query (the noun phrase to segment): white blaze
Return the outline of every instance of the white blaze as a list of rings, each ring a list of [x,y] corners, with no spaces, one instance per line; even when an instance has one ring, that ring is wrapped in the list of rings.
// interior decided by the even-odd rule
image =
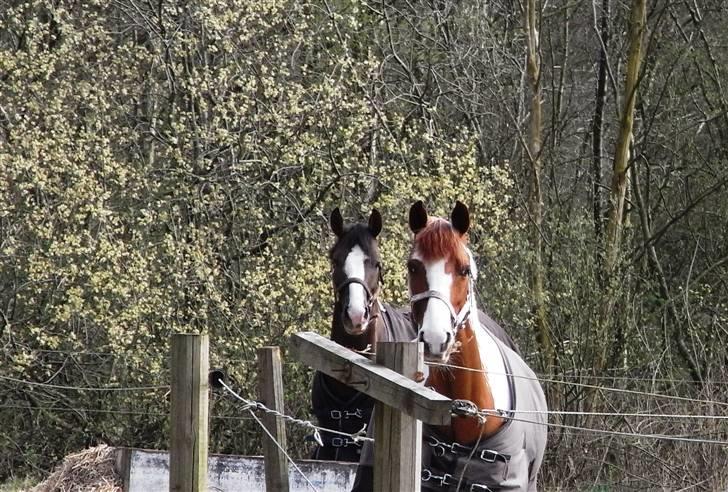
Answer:
[[[429,345],[430,352],[434,355],[438,355],[442,353],[441,348],[446,341],[448,333],[450,333],[452,324],[450,311],[446,304],[435,298],[430,298],[427,305],[423,318],[421,332],[425,343]],[[450,300],[451,297],[452,275],[445,272],[446,261],[443,259],[425,265],[426,276],[429,290],[437,291],[446,299]]]
[[[365,260],[369,258],[358,245],[350,251],[345,260],[344,267],[344,271],[348,278],[357,278],[365,282]],[[353,283],[348,286],[349,292],[349,302],[347,308],[347,312],[350,318],[362,317],[366,312],[366,306],[367,302],[366,293],[362,285]]]

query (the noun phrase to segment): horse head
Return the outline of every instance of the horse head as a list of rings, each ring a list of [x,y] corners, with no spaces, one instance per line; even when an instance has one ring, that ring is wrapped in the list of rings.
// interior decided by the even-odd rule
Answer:
[[[458,201],[452,212],[450,222],[441,218],[429,218],[422,202],[418,201],[410,208],[409,225],[415,236],[413,245],[407,265],[412,314],[417,326],[419,340],[424,343],[426,358],[432,361],[446,362],[452,354],[460,331],[473,317],[477,322],[477,311],[474,298],[474,283],[477,273],[471,254],[467,246],[467,233],[470,223],[469,213],[466,206]]]
[[[377,210],[373,209],[366,224],[360,223],[345,225],[339,209],[337,207],[330,215],[330,226],[337,239],[329,252],[332,269],[332,277],[336,298],[336,308],[334,314],[334,331],[339,325],[350,338],[364,335],[370,328],[379,313],[378,298],[381,275],[381,259],[376,239],[382,228],[382,217]],[[337,333],[332,333],[333,339]]]
[[[464,204],[457,202],[451,213],[450,221],[441,218],[429,217],[422,202],[417,202],[410,208],[409,223],[414,239],[407,265],[412,315],[417,327],[419,340],[424,343],[425,359],[432,364],[427,384],[439,392],[454,399],[468,400],[481,409],[510,408],[509,383],[505,377],[504,361],[495,341],[481,329],[475,298],[475,280],[478,272],[467,244],[467,233],[470,226],[469,211]],[[479,439],[479,435],[491,435],[504,423],[501,418],[492,416],[483,425],[475,419],[454,419],[450,431],[457,442],[466,443]],[[485,360],[495,373],[487,374]]]

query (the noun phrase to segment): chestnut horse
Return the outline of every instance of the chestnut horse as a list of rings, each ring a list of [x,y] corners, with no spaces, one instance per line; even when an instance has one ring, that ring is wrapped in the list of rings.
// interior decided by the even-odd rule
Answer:
[[[471,223],[467,206],[457,201],[449,220],[429,217],[422,202],[417,202],[409,210],[409,227],[415,235],[413,246],[407,263],[412,316],[418,330],[418,339],[424,343],[425,358],[431,365],[426,385],[452,399],[473,402],[477,408],[487,410],[485,420],[474,417],[453,417],[452,425],[445,427],[428,427],[424,430],[422,490],[536,490],[537,477],[546,445],[546,399],[534,373],[519,355],[481,324],[478,316],[474,288],[478,272],[465,237]]]
[[[409,310],[398,309],[379,301],[382,272],[381,259],[376,239],[382,228],[382,217],[376,209],[372,210],[367,223],[345,226],[338,207],[330,215],[330,226],[337,239],[329,252],[335,296],[335,301],[331,329],[331,340],[354,351],[374,350],[378,341],[407,341],[416,339],[416,332],[409,316]],[[320,426],[348,433],[356,433],[369,423],[374,403],[370,397],[317,371],[314,377],[312,392],[312,407]],[[322,437],[325,446],[317,446],[313,459],[358,462],[361,454],[361,444],[343,436],[323,432]]]

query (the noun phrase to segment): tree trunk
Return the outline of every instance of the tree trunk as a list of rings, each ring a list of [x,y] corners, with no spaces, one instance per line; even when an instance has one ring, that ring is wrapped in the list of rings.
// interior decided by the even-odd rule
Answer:
[[[646,0],[634,0],[631,15],[629,30],[629,41],[630,45],[627,63],[627,70],[624,94],[624,103],[613,165],[612,187],[610,193],[608,222],[606,231],[605,270],[608,275],[612,274],[618,260],[621,243],[621,238],[624,213],[624,205],[627,187],[627,175],[630,145],[632,138],[634,111],[636,99],[639,73],[642,59],[642,46],[646,20]]]
[[[601,241],[603,225],[602,182],[603,136],[603,127],[604,109],[606,98],[607,68],[608,69],[607,49],[610,33],[609,28],[610,0],[603,0],[599,26],[597,34],[600,38],[600,51],[598,63],[598,68],[594,115],[592,123],[592,196],[594,229],[597,244]]]
[[[627,61],[627,70],[624,90],[623,107],[620,119],[619,131],[613,164],[612,184],[610,192],[608,218],[605,239],[605,252],[603,268],[605,283],[599,321],[599,338],[602,346],[597,355],[594,366],[596,372],[601,372],[606,366],[608,345],[613,342],[612,323],[612,314],[618,294],[617,273],[621,247],[621,243],[624,220],[624,207],[628,181],[628,170],[630,158],[630,144],[632,140],[634,112],[641,63],[643,55],[642,48],[644,33],[646,25],[646,0],[633,0],[629,29],[629,49]]]
[[[528,208],[532,223],[531,243],[532,257],[530,268],[530,284],[533,301],[533,313],[536,332],[543,356],[543,364],[545,371],[553,364],[554,350],[548,327],[544,281],[542,224],[543,220],[543,202],[541,181],[543,140],[542,133],[542,113],[540,80],[541,76],[541,64],[537,24],[537,0],[527,0],[525,14],[527,45],[526,64],[527,80],[530,90],[530,113],[527,150],[530,169]]]

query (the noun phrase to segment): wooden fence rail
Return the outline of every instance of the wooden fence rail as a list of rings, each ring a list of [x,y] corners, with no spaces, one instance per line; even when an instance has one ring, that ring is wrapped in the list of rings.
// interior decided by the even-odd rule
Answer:
[[[423,346],[416,342],[379,342],[376,348],[376,363],[315,333],[296,333],[291,340],[291,351],[298,360],[378,400],[376,408],[374,472],[375,490],[381,491],[420,490],[422,422],[438,425],[449,425],[451,417],[451,400],[417,383],[423,376]],[[209,343],[207,335],[173,335],[171,352],[172,392],[169,487],[171,492],[204,492],[207,485],[209,363],[208,358]],[[265,347],[258,350],[259,380],[258,398],[267,408],[283,413],[283,387],[279,347]],[[289,491],[288,464],[284,452],[268,438],[264,438],[266,490],[280,492]],[[284,450],[286,445],[284,422],[281,418],[267,413],[262,419],[266,428]]]
[[[412,379],[393,370],[382,366],[316,333],[310,332],[295,333],[290,341],[293,355],[301,362],[316,370],[320,371],[337,380],[347,384],[379,401],[428,424],[439,425],[449,425],[451,421],[451,413],[452,403],[450,399],[417,383]]]
[[[424,365],[422,344],[415,342],[379,342],[376,347],[376,363],[315,333],[307,332],[294,334],[291,342],[294,355],[300,361],[378,400],[375,409],[374,477],[374,491],[416,491],[420,489],[422,421],[432,424],[450,425],[452,403],[449,398],[416,383],[423,377]]]

